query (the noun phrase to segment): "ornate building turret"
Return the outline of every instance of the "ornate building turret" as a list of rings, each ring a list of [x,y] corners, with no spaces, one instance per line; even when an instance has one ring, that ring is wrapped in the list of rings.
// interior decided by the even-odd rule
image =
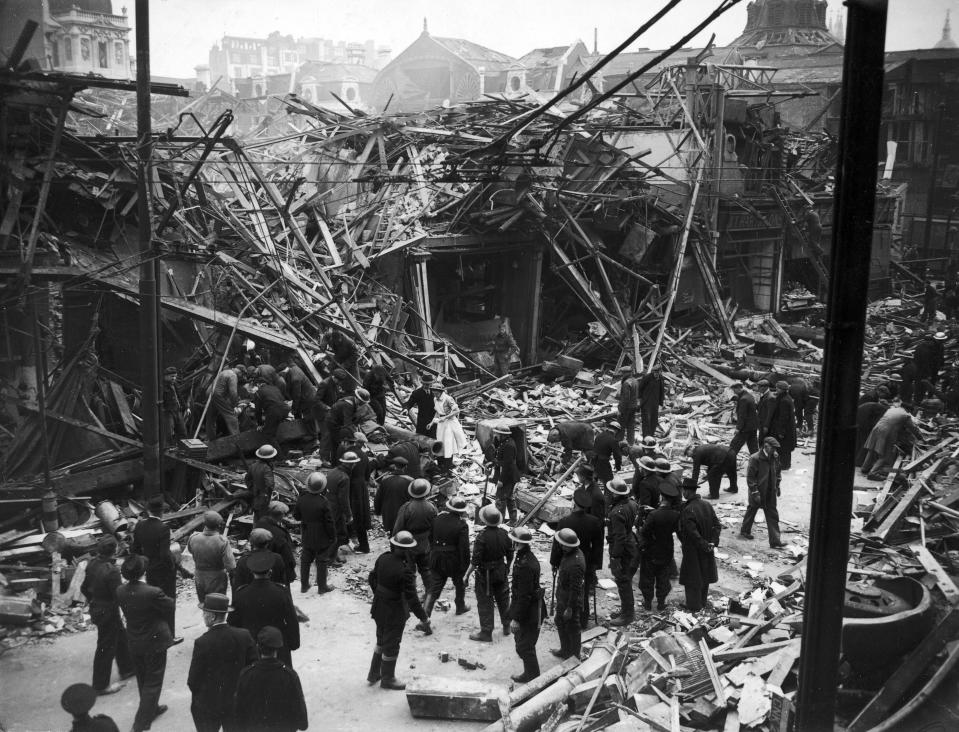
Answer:
[[[765,55],[775,57],[779,56],[804,55],[841,42],[829,32],[827,24],[827,0],[754,0],[747,5],[747,22],[743,33],[729,45],[736,47],[749,47],[767,51]]]

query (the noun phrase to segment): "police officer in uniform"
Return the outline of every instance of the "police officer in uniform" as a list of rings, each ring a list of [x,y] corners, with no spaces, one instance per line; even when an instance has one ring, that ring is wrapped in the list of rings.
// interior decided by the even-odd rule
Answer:
[[[604,542],[603,538],[604,524],[598,517],[589,512],[592,506],[592,498],[584,488],[578,488],[573,495],[573,511],[557,523],[557,531],[566,528],[573,529],[580,542],[580,547],[586,562],[585,586],[581,611],[581,616],[588,624],[589,610],[589,598],[591,589],[595,587],[597,571],[602,569],[603,564]],[[564,553],[561,545],[554,541],[551,549],[550,562],[555,574],[561,564]]]
[[[298,649],[300,645],[299,623],[288,587],[272,581],[270,575],[274,562],[271,553],[255,552],[249,556],[247,566],[254,576],[253,581],[237,589],[233,598],[234,608],[228,619],[230,626],[246,628],[254,638],[266,626],[271,626],[279,629],[283,636],[284,646],[278,652],[279,658],[288,666],[292,668],[292,651]]]
[[[465,588],[464,577],[470,562],[469,528],[464,517],[469,505],[464,497],[454,496],[446,502],[446,510],[438,514],[433,523],[430,540],[429,569],[432,581],[425,605],[425,613],[430,617],[434,604],[442,592],[448,579],[452,579],[455,590],[455,615],[463,615],[471,609],[465,603]],[[424,625],[419,624],[417,630],[425,630]]]
[[[670,482],[663,482],[659,507],[647,515],[640,530],[639,544],[640,550],[639,587],[643,596],[644,610],[651,611],[654,593],[657,599],[657,610],[663,610],[666,606],[666,599],[671,589],[670,577],[674,551],[673,534],[677,531],[679,518],[678,491]]]
[[[418,570],[424,586],[424,593],[429,594],[432,587],[430,568],[430,537],[438,510],[428,499],[432,487],[429,481],[424,478],[413,480],[408,489],[408,493],[411,499],[400,508],[393,526],[394,535],[402,530],[412,534],[416,542],[416,546],[410,553],[410,558]],[[428,596],[425,602],[430,602]]]
[[[524,664],[523,673],[511,675],[513,681],[521,684],[526,683],[539,676],[540,671],[536,651],[542,617],[541,608],[543,594],[540,584],[540,563],[531,550],[532,532],[525,526],[512,529],[508,534],[517,552],[512,567],[511,588],[511,601],[508,613],[514,638],[516,652]]]
[[[509,590],[507,575],[508,567],[513,557],[513,548],[506,530],[500,527],[502,515],[494,505],[487,505],[480,510],[480,519],[486,525],[474,539],[470,571],[476,573],[475,589],[480,625],[480,630],[469,635],[470,640],[485,642],[492,642],[492,633],[494,622],[494,603],[500,614],[504,635],[509,635],[510,631],[508,614]]]
[[[492,478],[496,486],[496,505],[499,511],[506,514],[510,524],[518,519],[518,515],[514,495],[515,486],[521,476],[517,462],[517,447],[509,428],[504,426],[496,426],[493,431],[494,439],[492,446],[493,466],[493,474]]]
[[[555,532],[554,541],[562,547],[563,555],[556,578],[555,592],[556,602],[556,610],[554,620],[560,640],[560,648],[550,650],[553,655],[563,659],[579,655],[581,648],[581,630],[580,619],[583,605],[586,564],[583,554],[579,547],[581,542],[572,529],[565,528]]]
[[[638,549],[634,530],[640,509],[631,498],[629,486],[620,478],[616,478],[607,485],[609,490],[613,495],[613,501],[609,514],[609,541],[610,567],[620,598],[620,609],[610,625],[617,626],[625,626],[632,622],[635,617],[632,580],[639,563]]]
[[[379,556],[368,578],[369,584],[374,593],[370,615],[376,623],[376,643],[367,680],[371,685],[379,681],[382,689],[403,690],[406,685],[394,676],[400,646],[406,623],[411,613],[420,619],[427,635],[431,634],[429,619],[417,595],[415,581],[415,571],[408,555],[418,545],[416,540],[409,531],[398,531],[390,539],[391,549]]]

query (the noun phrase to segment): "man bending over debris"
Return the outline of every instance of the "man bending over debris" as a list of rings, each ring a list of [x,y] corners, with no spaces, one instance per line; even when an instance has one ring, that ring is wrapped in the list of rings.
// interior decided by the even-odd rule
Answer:
[[[216,376],[212,386],[212,395],[206,417],[206,435],[208,441],[215,439],[218,435],[217,426],[217,417],[222,420],[229,436],[236,435],[240,432],[238,419],[234,411],[239,402],[240,371],[243,367],[240,361],[239,368],[235,366],[225,369]]]
[[[915,424],[911,413],[902,404],[895,404],[885,411],[870,433],[865,444],[866,455],[861,468],[862,473],[872,480],[882,480],[886,477],[887,469],[895,460],[897,445],[911,436],[921,441],[923,436]]]
[[[770,548],[780,548],[785,546],[780,539],[779,520],[777,499],[781,492],[780,485],[781,477],[777,451],[780,445],[773,437],[766,437],[761,450],[749,458],[746,477],[749,494],[749,505],[744,516],[740,537],[752,540],[753,536],[750,532],[757,512],[762,508],[766,522]]]
[[[718,545],[721,525],[711,505],[697,495],[697,483],[687,477],[682,484],[683,496],[686,502],[681,511],[679,521],[678,534],[681,540],[683,554],[679,580],[685,589],[686,608],[692,613],[703,609],[707,602],[709,584],[718,581],[718,572],[713,548]]]
[[[592,426],[587,423],[574,421],[557,422],[555,427],[550,430],[547,436],[547,441],[551,443],[559,442],[563,448],[562,461],[568,464],[572,459],[574,450],[586,452],[593,449],[595,435]]]
[[[596,479],[604,484],[613,478],[613,470],[610,464],[612,458],[617,472],[622,468],[622,451],[617,434],[621,429],[620,423],[614,420],[607,423],[602,432],[594,439],[593,454],[593,467]]]
[[[732,493],[738,493],[736,453],[731,448],[718,444],[709,444],[699,445],[691,444],[686,447],[684,452],[687,457],[691,456],[693,461],[692,480],[699,482],[700,471],[703,466],[707,467],[706,476],[709,488],[709,498],[718,500],[722,478],[725,474],[729,481],[726,491]]]

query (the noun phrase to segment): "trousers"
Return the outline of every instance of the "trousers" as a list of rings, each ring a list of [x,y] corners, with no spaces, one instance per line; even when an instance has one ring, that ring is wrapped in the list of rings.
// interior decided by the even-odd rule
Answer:
[[[448,574],[448,570],[434,564],[430,571],[432,583],[428,590],[434,600],[440,596],[444,589],[448,579],[452,581],[455,593],[455,604],[458,611],[465,606],[465,584],[463,578],[464,573],[454,571]]]
[[[659,603],[664,603],[671,590],[671,584],[670,580],[671,566],[670,560],[660,562],[651,558],[644,554],[640,558],[638,585],[647,609],[651,606],[654,595]]]
[[[475,593],[481,630],[488,633],[492,632],[494,625],[494,604],[499,613],[502,624],[505,628],[511,622],[507,616],[509,601],[509,587],[506,577],[506,564],[502,566],[487,570],[479,567],[476,572]]]
[[[627,547],[622,557],[610,558],[610,569],[617,588],[620,600],[620,612],[627,617],[632,617],[635,613],[635,601],[632,583],[633,577],[637,569],[638,559],[638,553],[635,547]]]
[[[385,658],[397,658],[406,624],[406,618],[400,621],[394,620],[387,622],[376,621],[376,645],[380,647]]]
[[[96,691],[106,689],[110,684],[113,663],[115,659],[120,676],[125,676],[135,669],[130,653],[125,629],[118,609],[113,608],[103,614],[97,613],[97,617],[92,618],[98,629],[97,644],[94,657],[92,686]]]
[[[561,654],[566,657],[579,654],[581,650],[581,625],[579,612],[577,608],[572,608],[572,616],[567,620],[563,617],[567,608],[558,603],[554,620],[559,638]]]
[[[741,533],[749,534],[758,511],[763,510],[766,521],[769,542],[771,547],[777,545],[781,542],[780,534],[779,519],[776,491],[772,490],[761,491],[759,505],[753,505],[751,500],[744,517]]]
[[[650,436],[655,436],[656,429],[658,428],[659,406],[657,403],[652,405],[643,405],[641,412],[641,424],[643,437]]]
[[[754,429],[752,430],[740,430],[736,432],[729,446],[737,455],[743,446],[746,445],[750,455],[759,451],[758,438],[758,430]]]
[[[301,587],[309,589],[310,572],[311,566],[315,562],[317,569],[317,583],[318,587],[325,587],[327,583],[328,564],[331,556],[331,549],[336,549],[335,544],[321,549],[315,549],[304,546],[301,550],[301,563],[300,570]]]
[[[618,416],[624,434],[624,438],[630,446],[634,445],[636,422],[636,407],[625,409],[619,409]]]
[[[226,571],[222,570],[197,570],[195,573],[195,583],[198,600],[202,604],[207,593],[218,593],[227,594],[228,577]]]
[[[515,482],[504,482],[498,489],[497,487],[495,505],[502,515],[507,516],[511,520],[518,518],[517,508],[514,495],[515,486]]]
[[[536,651],[536,645],[538,641],[540,630],[539,624],[530,624],[520,623],[518,629],[514,634],[514,642],[517,655],[524,662],[524,672],[527,678],[534,678],[539,675],[539,666]]]
[[[176,596],[176,572],[175,568],[162,567],[154,567],[152,568],[148,565],[145,578],[147,583],[159,588],[169,597],[175,600]],[[169,626],[171,632],[175,637],[175,605],[165,618]]]
[[[167,659],[167,650],[151,651],[143,653],[133,653],[132,657],[139,691],[139,703],[132,727],[133,732],[140,732],[149,728],[156,714],[158,704],[162,689]]]
[[[239,434],[239,420],[235,414],[232,406],[225,400],[214,395],[211,400],[210,406],[207,412],[206,421],[206,431],[208,440],[214,439],[218,436],[217,423],[217,418],[221,419],[229,436]]]

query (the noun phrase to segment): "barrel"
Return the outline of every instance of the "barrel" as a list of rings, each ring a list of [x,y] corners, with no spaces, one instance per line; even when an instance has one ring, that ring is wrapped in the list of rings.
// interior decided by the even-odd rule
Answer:
[[[110,500],[103,500],[95,507],[95,515],[100,519],[103,529],[110,534],[115,534],[119,531],[126,530],[128,526],[126,518],[122,515],[117,507]]]
[[[56,532],[59,528],[59,517],[57,509],[57,494],[51,490],[45,493],[41,500],[41,523],[44,532]]]

